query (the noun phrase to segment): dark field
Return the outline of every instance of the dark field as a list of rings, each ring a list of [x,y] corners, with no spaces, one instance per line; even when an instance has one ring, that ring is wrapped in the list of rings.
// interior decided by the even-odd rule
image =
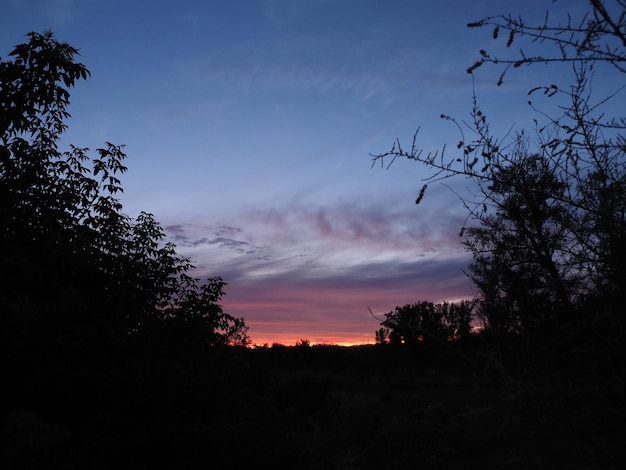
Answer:
[[[38,366],[10,373],[9,397],[3,406],[2,468],[58,468],[77,469],[140,468],[297,468],[301,469],[518,468],[575,469],[620,468],[624,458],[624,391],[611,383],[613,374],[554,365],[523,367],[519,365],[504,366],[492,357],[479,360],[446,350],[425,363],[416,352],[377,346],[350,347],[320,346],[281,347],[250,349],[220,348],[201,358],[160,359],[153,357],[137,357],[131,360],[105,356],[94,359],[88,369],[79,363],[42,361]]]

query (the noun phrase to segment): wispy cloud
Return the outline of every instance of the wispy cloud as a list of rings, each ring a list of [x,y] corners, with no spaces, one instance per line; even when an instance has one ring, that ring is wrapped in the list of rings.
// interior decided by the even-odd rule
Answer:
[[[264,15],[273,26],[279,28],[291,25],[299,20],[303,19],[312,7],[318,4],[329,3],[329,0],[263,0],[261,3]]]
[[[205,226],[195,227],[190,224],[176,224],[164,227],[165,232],[168,234],[170,241],[174,242],[180,249],[181,252],[188,252],[197,248],[201,248],[209,249],[212,247],[229,252],[246,255],[257,254],[265,249],[264,247],[256,246],[245,240],[233,238],[244,231],[239,228],[220,225],[214,226]],[[210,236],[195,236],[198,232],[207,234]]]
[[[384,31],[367,37],[360,35],[326,36],[322,34],[304,34],[288,41],[276,40],[269,42],[260,50],[257,43],[244,43],[230,46],[221,51],[197,57],[185,66],[182,73],[191,84],[241,92],[260,91],[266,92],[313,91],[323,94],[332,92],[353,94],[365,101],[375,97],[387,96],[412,88],[419,90],[420,77],[431,77],[436,58],[428,47],[413,46],[399,49],[396,43],[385,40]],[[464,70],[455,70],[454,76],[463,76]]]
[[[458,229],[463,221],[462,214],[451,213],[437,217],[434,212],[442,214],[441,207],[434,208],[420,217],[410,211],[392,210],[346,203],[331,207],[306,207],[295,205],[255,210],[233,216],[227,223],[205,224],[179,224],[167,226],[166,231],[184,255],[191,257],[199,277],[222,276],[229,284],[224,304],[230,313],[246,318],[254,341],[267,340],[273,331],[293,331],[295,338],[305,335],[316,341],[331,338],[365,335],[376,328],[366,307],[382,312],[401,304],[423,299],[437,301],[469,296],[470,284],[463,271],[469,258],[459,244]]]
[[[0,19],[5,20],[1,17],[6,17],[8,22],[18,19],[22,15],[28,15],[28,21],[24,24],[28,28],[20,33],[25,34],[33,30],[40,32],[50,28],[55,32],[59,30],[63,31],[81,22],[88,21],[91,12],[100,5],[100,0],[0,0]],[[17,36],[10,40],[17,41],[21,37]],[[58,36],[58,40],[65,40],[65,38]],[[80,47],[80,44],[71,44],[76,47]],[[22,24],[19,20],[14,24]]]
[[[230,263],[234,255],[242,257],[240,261],[249,263],[246,270],[236,278],[266,277],[272,273],[279,276],[306,264],[305,277],[317,277],[328,268],[340,272],[350,266],[392,262],[397,263],[416,258],[449,257],[457,257],[462,250],[459,244],[458,231],[463,221],[463,214],[451,211],[447,214],[437,207],[421,213],[380,207],[365,207],[356,203],[343,203],[335,207],[290,205],[264,209],[254,209],[232,217],[228,224],[179,224],[166,227],[170,238],[194,258]]]

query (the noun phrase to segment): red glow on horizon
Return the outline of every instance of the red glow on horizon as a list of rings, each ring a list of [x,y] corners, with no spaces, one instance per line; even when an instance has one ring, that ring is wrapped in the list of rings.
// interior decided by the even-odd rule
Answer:
[[[379,328],[385,312],[391,311],[396,307],[424,300],[439,302],[448,299],[470,298],[469,284],[464,278],[462,283],[438,283],[434,285],[425,285],[420,288],[401,286],[397,289],[299,285],[295,286],[276,285],[271,283],[250,285],[229,285],[228,294],[223,300],[224,311],[236,317],[243,317],[248,327],[251,345],[268,346],[275,344],[292,346],[304,339],[312,345],[340,345],[345,346],[375,344],[375,333]]]
[[[274,345],[293,346],[303,341],[307,341],[311,346],[322,345],[347,346],[353,346],[375,344],[374,330],[368,339],[367,335],[350,337],[348,336],[339,336],[307,337],[305,334],[299,337],[291,335],[279,336],[259,336],[251,334],[251,341],[250,346],[270,346]]]

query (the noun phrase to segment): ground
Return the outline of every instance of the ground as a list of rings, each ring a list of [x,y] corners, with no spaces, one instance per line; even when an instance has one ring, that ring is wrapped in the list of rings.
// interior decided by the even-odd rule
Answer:
[[[2,427],[2,468],[145,468],[210,468],[223,465],[229,468],[379,469],[435,468],[569,469],[618,468],[625,456],[624,393],[594,376],[556,368],[496,368],[447,357],[445,361],[422,361],[412,352],[377,346],[351,347],[278,347],[216,350],[204,357],[171,359],[148,356],[100,362],[88,370],[71,369],[62,364],[48,366],[45,372],[24,373],[21,394],[13,384]]]

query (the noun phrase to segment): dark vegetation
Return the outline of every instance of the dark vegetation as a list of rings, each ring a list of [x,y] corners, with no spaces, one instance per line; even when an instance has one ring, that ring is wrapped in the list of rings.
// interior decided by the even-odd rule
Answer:
[[[590,91],[594,65],[606,63],[618,74],[625,72],[626,4],[590,1],[590,14],[575,24],[529,26],[515,17],[491,17],[469,26],[493,28],[493,38],[503,36],[507,46],[526,37],[543,47],[556,46],[556,55],[496,58],[484,51],[470,72],[489,62],[514,68],[544,62],[572,62],[575,83],[565,90],[552,83],[530,92],[565,97],[569,105],[534,128],[532,141],[527,132],[495,138],[475,97],[470,124],[457,123],[461,136],[456,155],[422,153],[414,142],[408,151],[397,142],[389,153],[374,156],[375,161],[407,157],[433,170],[429,183],[456,176],[468,178],[475,187],[472,198],[462,198],[470,217],[460,236],[474,258],[467,271],[477,286],[477,299],[454,304],[418,301],[386,313],[376,334],[377,345],[352,347],[314,346],[304,339],[295,346],[249,347],[245,322],[226,314],[219,305],[226,284],[219,276],[202,281],[192,277],[190,260],[180,257],[150,213],[131,218],[122,212],[119,175],[125,171],[123,148],[109,143],[89,157],[89,149],[74,147],[62,152],[57,147],[68,116],[69,88],[90,74],[75,58],[78,50],[56,41],[51,33],[31,33],[0,65],[0,332],[3,399],[0,411],[0,467],[9,469],[200,468],[563,468],[620,468],[625,457],[624,308],[626,281],[626,191],[624,118],[603,116],[599,105],[617,99],[615,94],[595,98]],[[416,202],[427,201],[426,184]]]
[[[470,343],[479,348],[462,354],[476,371],[475,354],[485,347],[483,359],[519,382],[511,407],[525,394],[529,400],[543,388],[532,377],[555,378],[542,383],[553,391],[553,403],[567,402],[571,414],[593,402],[598,408],[589,408],[589,416],[612,415],[611,423],[623,422],[626,372],[626,141],[626,121],[620,108],[610,108],[624,90],[594,89],[594,77],[623,77],[626,70],[626,3],[622,0],[607,1],[589,0],[587,14],[577,19],[570,16],[558,23],[547,12],[544,23],[529,26],[523,18],[510,15],[490,17],[468,25],[472,28],[491,28],[493,40],[503,42],[505,52],[524,40],[519,53],[497,57],[482,49],[479,58],[467,71],[475,75],[486,63],[504,68],[496,84],[503,85],[507,75],[519,67],[566,64],[572,72],[570,84],[540,83],[528,91],[528,103],[536,113],[532,130],[522,130],[499,137],[490,132],[490,123],[475,92],[469,123],[446,115],[440,116],[457,127],[460,137],[455,149],[427,153],[418,147],[418,132],[407,149],[397,140],[390,151],[372,156],[375,163],[390,165],[399,158],[415,161],[430,171],[415,203],[426,204],[429,185],[464,178],[472,189],[466,194],[457,193],[469,216],[460,232],[461,242],[473,256],[467,272],[478,290],[473,303],[460,304],[452,315],[449,306],[422,302],[398,308],[386,314],[376,335],[378,341],[425,347],[436,342],[464,348]],[[480,327],[480,332],[467,336],[467,309]],[[602,449],[591,439],[579,443],[580,447]],[[616,460],[603,462],[599,459],[588,466],[611,467]],[[622,425],[617,435],[624,438]],[[550,406],[543,411],[557,412]]]

